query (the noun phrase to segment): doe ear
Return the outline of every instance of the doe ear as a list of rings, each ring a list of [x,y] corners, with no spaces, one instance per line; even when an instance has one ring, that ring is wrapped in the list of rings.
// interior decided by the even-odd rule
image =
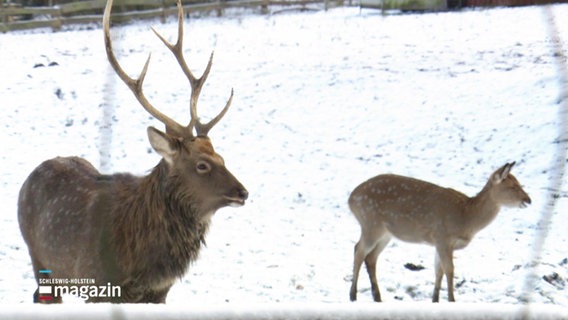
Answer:
[[[178,150],[175,143],[174,138],[167,134],[151,126],[146,129],[147,131],[149,141],[153,149],[159,154],[170,164],[172,164],[174,156],[177,154]]]
[[[493,178],[493,182],[498,183],[502,182],[509,174],[512,168],[515,164],[517,162],[510,162],[512,163],[507,163],[497,170],[495,172],[492,177]]]

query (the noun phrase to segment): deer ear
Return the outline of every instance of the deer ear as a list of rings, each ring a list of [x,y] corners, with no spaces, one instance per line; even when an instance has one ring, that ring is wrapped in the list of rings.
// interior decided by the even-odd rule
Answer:
[[[511,163],[507,163],[492,174],[492,179],[494,183],[499,183],[503,181],[509,174],[512,168],[515,164],[517,162],[513,162]]]
[[[172,164],[174,156],[176,155],[178,151],[175,143],[174,138],[163,132],[155,128],[150,126],[147,130],[149,141],[153,149],[159,154],[170,164]]]

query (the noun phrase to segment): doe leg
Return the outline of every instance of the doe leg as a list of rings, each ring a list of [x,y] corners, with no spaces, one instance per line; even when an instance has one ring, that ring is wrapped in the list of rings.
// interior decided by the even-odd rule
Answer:
[[[371,284],[373,298],[375,302],[382,302],[381,297],[377,279],[376,274],[376,266],[379,254],[385,249],[391,238],[386,236],[380,240],[376,245],[373,250],[369,253],[365,259],[365,263]]]
[[[436,251],[435,260],[435,285],[433,294],[432,298],[432,302],[436,303],[439,302],[439,295],[441,287],[441,284],[444,273],[441,265],[439,256],[437,252]]]
[[[364,245],[361,244],[363,240],[361,240],[354,246],[354,257],[353,270],[352,283],[350,291],[350,301],[357,301],[357,285],[359,273],[362,263],[365,258]]]
[[[436,277],[436,281],[435,290],[433,298],[433,302],[438,302],[439,295],[439,291],[441,284],[441,276],[438,276],[439,270],[443,271],[443,275],[445,275],[447,280],[448,300],[450,302],[455,302],[454,293],[454,272],[453,255],[453,251],[450,249],[442,247],[437,247]]]

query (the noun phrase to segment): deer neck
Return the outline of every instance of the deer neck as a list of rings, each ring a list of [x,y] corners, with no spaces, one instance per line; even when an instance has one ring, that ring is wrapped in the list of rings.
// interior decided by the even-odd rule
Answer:
[[[477,195],[469,199],[464,212],[467,223],[472,233],[476,233],[490,224],[496,217],[500,209],[499,204],[492,198],[489,184],[487,184]]]
[[[125,257],[124,269],[138,274],[138,277],[154,277],[157,269],[165,273],[165,277],[174,279],[182,276],[186,271],[190,263],[197,259],[201,244],[205,243],[204,239],[210,222],[210,216],[205,216],[193,205],[194,201],[186,195],[180,195],[174,182],[168,178],[167,164],[162,160],[149,175],[140,179],[136,186],[135,196],[122,202],[125,206],[129,206],[130,210],[120,210],[116,213],[118,218],[115,230],[115,236],[120,238],[118,251]]]

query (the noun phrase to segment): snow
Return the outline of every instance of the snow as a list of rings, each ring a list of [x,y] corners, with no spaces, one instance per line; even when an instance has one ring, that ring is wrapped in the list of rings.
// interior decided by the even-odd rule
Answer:
[[[556,60],[543,7],[525,7],[438,13],[380,15],[378,11],[340,8],[325,11],[264,15],[236,11],[221,17],[194,17],[186,24],[185,51],[191,69],[202,71],[212,50],[216,50],[213,67],[200,99],[199,112],[206,120],[221,110],[234,87],[233,105],[226,116],[209,134],[228,167],[250,192],[249,202],[243,208],[227,208],[217,211],[201,257],[169,292],[167,306],[194,309],[207,305],[235,306],[246,304],[255,308],[276,304],[342,304],[348,301],[354,245],[359,236],[359,228],[346,205],[349,193],[360,183],[377,174],[390,172],[422,179],[474,195],[482,188],[491,172],[507,162],[518,161],[513,171],[534,202],[527,209],[503,209],[495,221],[477,235],[468,247],[454,254],[457,304],[524,304],[525,277],[533,274],[537,286],[530,297],[532,302],[568,306],[567,228],[568,192],[565,185],[559,190],[549,190],[557,149],[566,148],[566,140],[559,139],[560,111],[563,103]],[[126,171],[141,175],[157,164],[159,157],[152,152],[145,133],[147,126],[163,127],[140,107],[124,84],[115,76],[106,59],[100,26],[56,32],[45,30],[0,34],[0,95],[3,107],[0,200],[5,208],[0,215],[0,304],[30,303],[36,286],[29,257],[19,230],[16,213],[18,190],[29,173],[42,161],[57,156],[78,155],[86,158],[105,173]],[[144,21],[111,28],[119,61],[128,72],[137,76],[150,51],[152,55],[144,89],[147,96],[156,106],[182,123],[188,120],[189,87],[174,59],[149,29],[150,25],[171,40],[176,36],[176,20],[172,17],[165,25],[155,21]],[[434,248],[393,241],[379,258],[378,280],[386,307],[406,309],[430,300],[433,287]],[[550,203],[551,193],[558,196],[540,264],[531,264],[533,237],[541,227],[539,219]],[[567,44],[568,4],[552,6],[565,57]],[[359,301],[345,308],[374,308],[366,275],[359,282]],[[403,268],[406,263],[426,266],[424,270],[414,272]],[[549,283],[542,278],[556,273],[561,280]]]

